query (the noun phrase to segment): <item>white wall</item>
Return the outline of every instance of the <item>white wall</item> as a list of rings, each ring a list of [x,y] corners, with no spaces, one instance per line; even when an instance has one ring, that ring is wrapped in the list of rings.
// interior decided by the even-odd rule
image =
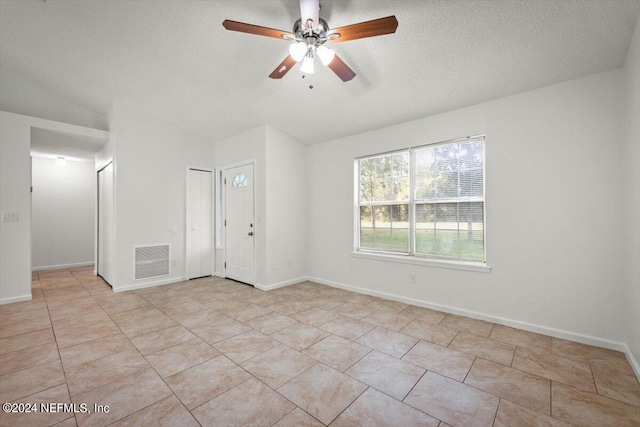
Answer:
[[[93,163],[69,161],[63,166],[58,166],[55,159],[34,157],[32,161],[32,183],[33,187],[32,198],[32,269],[43,269],[93,263],[94,257],[95,234],[94,229],[96,194],[96,177]]]
[[[622,305],[620,241],[622,234],[619,226],[621,146],[621,71],[613,70],[435,116],[309,147],[308,152],[309,242],[308,263],[310,276],[324,282],[359,287],[366,291],[390,294],[426,304],[544,332],[614,346],[625,339]],[[486,192],[487,260],[493,271],[483,273],[395,263],[352,257],[354,228],[354,157],[417,145],[443,141],[476,134],[486,134]],[[417,284],[409,284],[409,275],[417,273]]]
[[[268,125],[263,125],[215,143],[216,168],[222,168],[250,160],[254,162],[255,196],[255,214],[256,286],[262,289],[268,289],[302,280],[306,273],[306,174],[305,169],[306,157],[306,147],[299,141]],[[217,249],[217,265],[221,266],[224,261],[223,249]],[[222,268],[218,267],[217,274],[222,274]]]
[[[30,193],[31,178],[30,161],[31,129],[33,127],[107,140],[109,136],[108,132],[37,118],[0,111],[0,212],[14,212],[19,214],[19,222],[0,222],[0,304],[31,299],[31,237],[30,224],[31,220]]]
[[[31,122],[29,117],[0,111],[0,212],[18,212],[19,222],[0,222],[0,303],[7,303],[31,299],[30,193],[30,154]]]
[[[636,372],[640,377],[640,22],[638,20],[623,70],[624,74],[624,100],[625,108],[623,158],[623,193],[622,213],[624,268],[624,282],[626,286],[625,300],[627,304],[626,317],[627,334],[626,339],[627,344],[635,359],[635,366]]]
[[[279,131],[271,126],[267,126],[266,171],[267,219],[267,248],[266,255],[267,277],[264,283],[267,288],[298,281],[306,275],[307,215],[306,209],[307,175],[305,168],[306,164],[306,147],[299,141]]]
[[[96,158],[98,168],[108,158],[113,158],[115,169],[115,276],[112,285],[115,291],[119,291],[181,280],[185,277],[186,190],[186,180],[187,166],[213,168],[213,144],[161,119],[147,113],[127,102],[117,101],[110,111],[110,142]],[[134,280],[134,246],[171,244],[171,257],[176,264],[171,270],[170,275],[152,279]]]

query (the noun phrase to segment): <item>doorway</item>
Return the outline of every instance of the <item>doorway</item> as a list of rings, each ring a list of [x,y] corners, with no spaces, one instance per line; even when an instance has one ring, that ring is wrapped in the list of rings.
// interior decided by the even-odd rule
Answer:
[[[110,162],[97,172],[97,189],[98,193],[97,222],[98,238],[97,251],[97,260],[96,273],[108,283],[112,285],[114,264],[114,185],[113,162]]]
[[[213,275],[213,208],[213,174],[211,170],[205,170],[189,168],[187,174],[187,278],[190,279],[209,276]]]
[[[255,234],[256,230],[254,216],[254,170],[253,163],[227,169],[225,173],[225,261],[226,270],[225,277],[252,285],[255,284]]]

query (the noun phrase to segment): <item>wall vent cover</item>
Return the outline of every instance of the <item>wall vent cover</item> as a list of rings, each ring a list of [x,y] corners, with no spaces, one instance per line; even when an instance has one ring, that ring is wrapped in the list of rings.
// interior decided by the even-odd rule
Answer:
[[[142,279],[167,275],[170,273],[170,245],[157,245],[153,246],[135,247],[135,279]]]

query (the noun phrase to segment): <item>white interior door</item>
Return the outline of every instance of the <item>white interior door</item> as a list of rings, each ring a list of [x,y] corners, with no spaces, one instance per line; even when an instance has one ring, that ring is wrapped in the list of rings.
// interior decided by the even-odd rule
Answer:
[[[111,284],[113,279],[114,269],[114,189],[113,163],[110,163],[98,172],[98,245],[97,274],[102,277],[105,281]]]
[[[254,263],[255,239],[254,202],[254,183],[253,164],[243,166],[227,169],[225,173],[225,218],[226,222],[225,235],[225,251],[226,277],[246,283],[255,284],[255,267]]]
[[[187,274],[189,279],[200,277],[211,276],[213,272],[213,261],[212,230],[213,219],[212,215],[213,193],[213,172],[189,168],[187,177],[188,195],[188,239]]]

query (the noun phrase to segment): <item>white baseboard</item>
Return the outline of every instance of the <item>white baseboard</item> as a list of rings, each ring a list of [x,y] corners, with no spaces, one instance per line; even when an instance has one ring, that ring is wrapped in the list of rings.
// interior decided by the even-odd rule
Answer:
[[[640,365],[639,361],[635,358],[630,349],[626,343],[624,343],[625,351],[627,358],[627,359],[635,373],[639,381],[640,381]]]
[[[305,276],[297,278],[296,278],[270,285],[255,284],[254,287],[261,290],[266,291],[267,291],[287,286],[304,281],[309,279]]]
[[[136,283],[126,286],[117,288],[113,287],[113,292],[122,292],[139,289],[143,289],[145,288],[181,282],[188,280],[184,277],[173,277],[159,280],[151,281],[146,281],[142,283]]]
[[[54,265],[46,266],[32,267],[32,271],[38,271],[49,270],[66,268],[79,267],[94,265],[94,261],[88,261],[86,262],[74,263],[66,264]]]
[[[334,287],[355,292],[379,297],[453,314],[461,315],[472,318],[512,327],[524,330],[554,337],[578,342],[623,352],[630,356],[629,349],[625,343],[582,334],[501,317],[495,316],[455,307],[438,304],[394,294],[363,288],[313,277],[309,277],[307,280]]]
[[[33,295],[29,294],[28,295],[24,295],[15,297],[4,298],[0,299],[0,305],[2,305],[32,300],[32,296]]]

